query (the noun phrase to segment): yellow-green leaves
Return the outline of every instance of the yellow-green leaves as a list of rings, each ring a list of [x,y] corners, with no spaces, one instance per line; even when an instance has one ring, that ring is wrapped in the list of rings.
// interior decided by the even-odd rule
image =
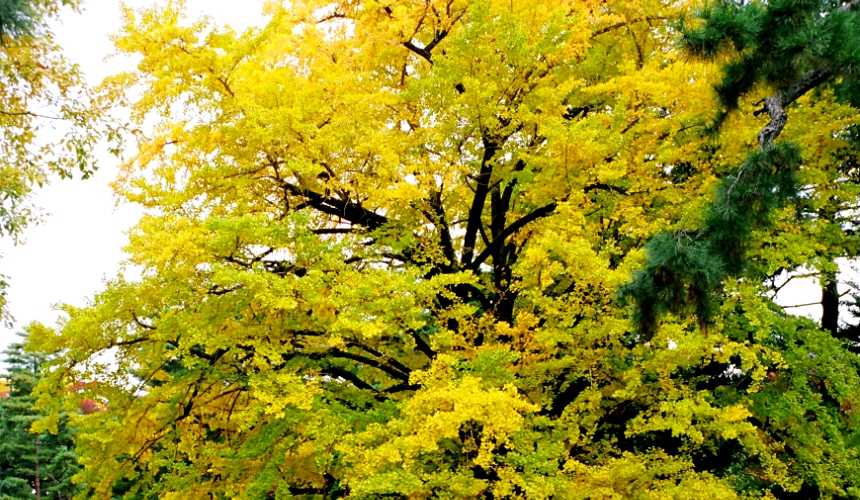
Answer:
[[[180,3],[128,15],[117,46],[140,57],[138,69],[111,82],[118,93],[139,86],[132,119],[146,130],[116,186],[120,194],[149,210],[129,238],[129,259],[143,270],[140,282],[112,282],[87,308],[71,309],[61,330],[40,332],[33,345],[58,354],[41,395],[47,409],[71,404],[71,396],[55,390],[75,380],[99,381],[91,390],[106,401],[104,411],[77,419],[84,480],[100,495],[284,497],[292,495],[372,497],[387,494],[415,497],[644,498],[758,496],[811,484],[837,495],[851,484],[856,400],[849,353],[811,333],[811,325],[779,315],[754,281],[732,282],[707,337],[680,311],[647,340],[637,335],[617,292],[645,259],[644,242],[657,231],[696,222],[716,177],[743,155],[758,126],[754,118],[734,117],[722,136],[704,134],[716,101],[710,91],[717,67],[687,59],[677,48],[672,20],[689,6],[666,2],[382,1],[307,2],[270,2],[268,24],[242,33],[183,19]],[[831,112],[841,127],[851,118],[832,103],[808,109],[810,123]],[[810,354],[838,358],[839,370],[813,370]],[[827,442],[827,461],[810,460],[817,437]],[[755,241],[789,245],[800,237],[787,233]],[[803,423],[809,410],[824,416],[809,430]],[[771,268],[791,259],[783,254],[762,259]],[[793,132],[813,143],[814,125]],[[809,179],[827,178],[823,159]],[[794,254],[809,255],[817,248],[810,242]],[[843,144],[829,139],[822,155]]]

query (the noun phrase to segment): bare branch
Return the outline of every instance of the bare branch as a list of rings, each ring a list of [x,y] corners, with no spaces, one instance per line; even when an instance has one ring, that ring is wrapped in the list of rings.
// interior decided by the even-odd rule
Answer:
[[[64,120],[70,120],[70,119],[62,117],[42,114],[34,112],[28,111],[12,111],[0,110],[0,115],[11,116],[27,116],[46,119],[63,121]]]
[[[592,39],[603,34],[622,28],[627,27],[630,25],[643,22],[647,22],[659,20],[666,20],[670,18],[663,16],[647,16],[645,17],[641,17],[613,24],[599,29],[593,32],[591,36]]]

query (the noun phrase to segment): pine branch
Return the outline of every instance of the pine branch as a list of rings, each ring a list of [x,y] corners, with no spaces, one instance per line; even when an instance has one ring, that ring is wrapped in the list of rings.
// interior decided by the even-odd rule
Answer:
[[[762,149],[770,146],[781,133],[787,122],[787,116],[786,107],[811,90],[827,81],[834,74],[829,67],[823,67],[808,72],[786,88],[764,99],[764,106],[753,114],[757,116],[766,112],[771,119],[760,132],[758,136],[759,144]]]

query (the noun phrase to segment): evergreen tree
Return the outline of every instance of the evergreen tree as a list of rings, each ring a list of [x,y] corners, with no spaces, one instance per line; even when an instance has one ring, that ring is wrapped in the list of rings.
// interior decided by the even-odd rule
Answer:
[[[61,6],[77,6],[78,0],[1,0],[0,5],[0,39],[16,38],[33,35],[45,28],[45,22],[48,17],[56,13]]]
[[[779,0],[765,3],[722,0],[711,4],[700,12],[693,26],[682,24],[683,42],[689,52],[705,58],[726,57],[730,60],[723,67],[723,78],[715,87],[721,106],[716,121],[717,129],[730,113],[738,109],[740,99],[762,84],[773,92],[760,101],[761,107],[754,114],[770,118],[758,135],[758,146],[736,170],[722,179],[712,202],[706,209],[701,226],[660,233],[647,244],[648,260],[645,266],[622,291],[622,295],[633,298],[640,334],[647,339],[654,334],[659,317],[666,312],[696,314],[704,331],[718,307],[722,283],[728,278],[750,274],[751,264],[747,254],[754,231],[770,227],[775,209],[800,201],[798,175],[802,161],[800,148],[788,141],[777,141],[788,122],[787,108],[811,91],[830,90],[844,102],[855,107],[860,103],[860,35],[860,2],[823,0]],[[836,319],[826,313],[824,327],[836,333]],[[823,302],[833,302],[833,285],[823,293]],[[825,287],[835,280],[824,278]]]
[[[48,498],[55,499],[70,498],[76,490],[70,478],[78,469],[70,431],[66,425],[60,425],[57,435],[30,432],[30,424],[40,416],[33,406],[32,390],[38,379],[40,367],[43,361],[43,357],[25,352],[21,343],[12,344],[5,352],[10,390],[8,398],[0,399],[0,499]]]

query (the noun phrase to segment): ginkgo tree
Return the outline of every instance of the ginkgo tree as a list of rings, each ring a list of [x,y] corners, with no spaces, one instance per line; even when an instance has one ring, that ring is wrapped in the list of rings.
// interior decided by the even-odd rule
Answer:
[[[851,81],[853,68],[834,69],[811,84],[828,104],[816,109],[806,92],[786,93],[792,83],[749,63],[743,85],[727,92],[721,62],[772,46],[767,29],[780,7],[804,21],[834,10],[821,29],[857,34],[854,5],[774,1],[735,9],[747,32],[683,2],[457,0],[268,3],[268,23],[242,33],[183,17],[181,4],[128,13],[116,47],[139,58],[137,70],[106,82],[118,101],[130,103],[138,144],[115,188],[149,210],[130,235],[129,260],[143,270],[139,281],[115,280],[85,308],[70,308],[61,329],[31,328],[31,348],[55,354],[39,388],[43,409],[55,415],[77,408],[82,397],[102,402],[100,411],[74,418],[85,495],[278,498],[293,495],[376,497],[709,497],[859,494],[858,359],[842,343],[807,320],[788,317],[763,295],[762,277],[784,263],[766,255],[774,219],[792,207],[792,173],[825,155],[802,147],[818,140],[814,130],[785,128],[784,111],[796,101],[809,108],[806,117],[826,123],[822,137],[854,120],[829,81]],[[767,117],[755,117],[756,101],[776,91],[782,101],[764,100]],[[770,147],[779,134],[800,145]],[[51,429],[56,420],[48,416],[36,428]]]

